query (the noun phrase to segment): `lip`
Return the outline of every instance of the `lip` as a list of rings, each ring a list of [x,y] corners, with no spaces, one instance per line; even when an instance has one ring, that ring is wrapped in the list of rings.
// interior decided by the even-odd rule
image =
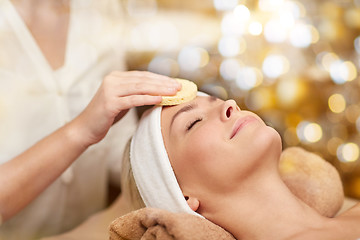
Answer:
[[[247,125],[252,122],[258,120],[255,117],[251,116],[244,116],[246,117],[239,118],[235,123],[233,127],[232,132],[230,136],[230,140],[231,139],[236,136],[239,131]]]

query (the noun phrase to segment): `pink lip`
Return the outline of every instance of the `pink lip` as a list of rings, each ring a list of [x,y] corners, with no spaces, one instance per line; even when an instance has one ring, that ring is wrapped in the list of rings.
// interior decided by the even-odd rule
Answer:
[[[245,116],[247,117],[240,118],[236,121],[233,127],[233,129],[230,138],[231,139],[244,127],[251,122],[258,120],[255,117],[251,116]]]

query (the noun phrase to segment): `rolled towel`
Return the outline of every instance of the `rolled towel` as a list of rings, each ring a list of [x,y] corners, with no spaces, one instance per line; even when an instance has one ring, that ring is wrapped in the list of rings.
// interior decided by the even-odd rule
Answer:
[[[197,214],[189,207],[183,195],[171,165],[165,148],[161,131],[161,123],[160,123],[162,107],[155,107],[152,109],[147,111],[143,114],[142,119],[139,124],[138,129],[132,139],[130,147],[130,158],[131,166],[136,184],[142,199],[147,207],[159,208],[167,210],[171,212],[181,212],[193,214]]]
[[[322,216],[333,217],[340,209],[344,200],[344,192],[340,176],[336,168],[319,156],[319,155],[309,152],[302,148],[298,147],[289,147],[282,152],[279,164],[279,168],[281,177],[285,183],[293,193],[307,204],[318,211]]]
[[[167,210],[171,212],[178,213],[183,212],[203,217],[201,215],[193,211],[188,205],[183,195],[168,157],[161,131],[161,116],[162,106],[155,106],[144,113],[139,123],[138,128],[131,141],[130,150],[130,162],[136,184],[142,199],[147,207],[158,208]],[[198,91],[197,96],[209,96],[206,94]]]
[[[189,214],[183,213],[173,213],[165,210],[152,208],[142,208],[120,217],[114,220],[109,227],[110,240],[126,240],[130,239],[135,240],[140,239],[144,240],[148,239],[171,240],[177,239],[178,240],[235,240],[235,238],[227,231],[215,224],[203,218]]]

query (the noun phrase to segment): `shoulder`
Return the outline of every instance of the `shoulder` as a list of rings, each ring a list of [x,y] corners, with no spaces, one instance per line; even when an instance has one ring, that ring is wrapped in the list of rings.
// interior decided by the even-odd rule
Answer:
[[[320,228],[314,228],[308,229],[293,236],[292,236],[286,240],[315,240],[324,239],[328,240],[351,239],[357,239],[360,235],[360,228],[359,230],[358,225],[360,218],[347,221],[339,217],[334,218],[329,218],[325,225]]]
[[[347,210],[335,217],[336,218],[329,219],[329,223],[326,227],[324,231],[324,235],[319,235],[320,239],[338,240],[339,239],[358,239],[360,235],[360,230],[359,226],[360,218],[360,203],[358,202]],[[311,239],[313,238],[308,238]]]

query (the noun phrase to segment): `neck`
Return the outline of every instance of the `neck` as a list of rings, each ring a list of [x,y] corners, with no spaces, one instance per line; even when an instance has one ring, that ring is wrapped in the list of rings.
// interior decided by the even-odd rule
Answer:
[[[280,178],[278,172],[264,176],[253,176],[242,183],[238,190],[226,196],[213,196],[219,199],[213,203],[220,202],[224,206],[204,206],[204,216],[210,220],[221,226],[233,234],[235,238],[244,240],[249,239],[287,239],[291,237],[302,233],[309,229],[319,227],[323,227],[328,220],[320,215],[314,210],[293,195]]]

